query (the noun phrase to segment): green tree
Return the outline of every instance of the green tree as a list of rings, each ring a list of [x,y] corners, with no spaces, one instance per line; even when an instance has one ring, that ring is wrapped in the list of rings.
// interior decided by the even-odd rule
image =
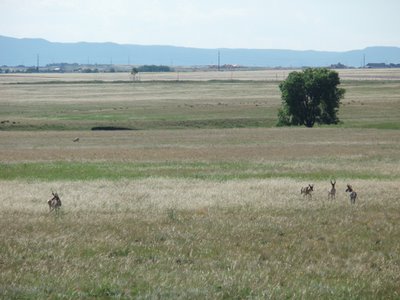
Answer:
[[[132,79],[134,81],[138,80],[137,79],[137,76],[136,76],[139,72],[139,70],[135,67],[133,67],[131,71]]]
[[[339,121],[337,114],[341,100],[344,96],[345,92],[344,88],[338,88],[340,81],[338,73],[334,71],[323,68],[308,68],[301,72],[291,72],[285,81],[281,83],[279,87],[282,94],[282,106],[279,110],[278,115],[278,126],[295,125],[304,125],[307,127],[313,127],[315,123],[322,124],[337,124]]]
[[[131,75],[135,76],[139,71],[138,70],[136,67],[133,67],[131,71]]]

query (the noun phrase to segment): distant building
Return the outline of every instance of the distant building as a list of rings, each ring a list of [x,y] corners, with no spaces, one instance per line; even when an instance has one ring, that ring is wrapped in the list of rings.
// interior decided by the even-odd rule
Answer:
[[[400,64],[396,64],[390,63],[392,64],[380,63],[369,63],[364,67],[369,68],[375,68],[373,69],[382,68],[400,68]]]

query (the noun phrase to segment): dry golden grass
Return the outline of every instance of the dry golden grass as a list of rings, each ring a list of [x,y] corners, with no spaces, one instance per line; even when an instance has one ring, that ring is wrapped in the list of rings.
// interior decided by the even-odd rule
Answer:
[[[39,215],[48,213],[47,199],[51,197],[51,191],[57,191],[63,202],[63,213],[72,215],[82,213],[95,215],[99,213],[134,214],[135,216],[159,218],[169,208],[184,211],[197,211],[206,208],[210,211],[221,208],[250,207],[264,209],[320,209],[326,206],[349,207],[349,195],[345,191],[348,179],[338,179],[336,200],[328,201],[329,181],[316,181],[312,200],[303,197],[300,193],[300,188],[310,182],[302,180],[285,179],[213,181],[174,179],[164,179],[148,178],[150,179],[112,181],[100,180],[85,182],[62,181],[48,182],[14,181],[0,181],[2,191],[0,206],[0,212],[25,212]],[[398,183],[394,181],[351,180],[352,187],[358,192],[357,209],[369,206],[384,205],[393,206],[399,205]]]
[[[359,194],[356,205],[350,205],[343,181],[338,181],[338,195],[335,201],[327,201],[328,182],[314,182],[317,189],[312,200],[303,199],[299,190],[306,182],[286,179],[248,180],[221,182],[190,180],[145,179],[132,181],[46,182],[0,181],[1,194],[0,199],[0,251],[1,255],[0,296],[4,298],[190,298],[204,299],[245,298],[332,298],[397,299],[400,292],[398,284],[400,277],[398,228],[399,224],[399,199],[397,182],[355,180],[351,182]],[[63,202],[60,214],[48,214],[46,201],[52,189],[57,190]]]

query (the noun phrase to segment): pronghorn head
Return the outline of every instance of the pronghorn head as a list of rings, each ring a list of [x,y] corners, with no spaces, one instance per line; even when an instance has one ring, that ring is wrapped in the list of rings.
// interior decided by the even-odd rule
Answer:
[[[313,184],[309,184],[309,191],[313,191]]]
[[[57,193],[56,192],[52,192],[53,198],[50,200],[59,200],[60,199]]]
[[[353,189],[351,185],[347,184],[347,187],[346,192],[353,192]]]
[[[332,181],[332,179],[330,182],[332,186],[332,188],[335,188],[336,180]]]

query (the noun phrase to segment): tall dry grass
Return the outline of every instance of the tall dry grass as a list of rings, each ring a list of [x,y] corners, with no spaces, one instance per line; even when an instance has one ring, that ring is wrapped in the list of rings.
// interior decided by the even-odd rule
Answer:
[[[345,191],[347,182],[351,184],[358,193],[358,207],[381,204],[386,205],[395,205],[399,199],[397,181],[386,181],[337,179],[337,200],[328,202],[328,192],[331,188],[329,181],[321,181],[311,182],[306,180],[278,179],[256,180],[258,179],[218,181],[150,178],[149,179],[109,181],[103,180],[83,182],[67,181],[44,182],[6,181],[0,181],[2,192],[0,206],[1,211],[22,211],[38,214],[47,212],[46,199],[51,197],[51,191],[57,192],[61,197],[64,204],[63,213],[74,214],[80,212],[92,213],[103,212],[127,213],[136,212],[157,216],[169,208],[174,208],[180,210],[194,210],[206,207],[211,208],[245,206],[250,206],[258,208],[297,209],[307,209],[320,208],[326,205],[338,206],[344,206],[348,204],[348,195]],[[313,199],[308,201],[300,195],[300,187],[309,183],[315,183]]]
[[[399,205],[398,182],[354,180],[350,182],[359,194],[356,205],[352,205],[344,191],[346,181],[338,179],[336,200],[328,201],[329,182],[314,182],[316,189],[311,201],[300,196],[300,187],[308,182],[285,179],[227,181],[223,182],[191,180],[146,179],[133,181],[45,182],[1,181],[0,212],[0,251],[1,255],[0,296],[4,298],[187,298],[272,298],[338,298],[395,299],[399,297]],[[59,214],[49,214],[46,202],[52,190],[56,190],[64,203]]]

